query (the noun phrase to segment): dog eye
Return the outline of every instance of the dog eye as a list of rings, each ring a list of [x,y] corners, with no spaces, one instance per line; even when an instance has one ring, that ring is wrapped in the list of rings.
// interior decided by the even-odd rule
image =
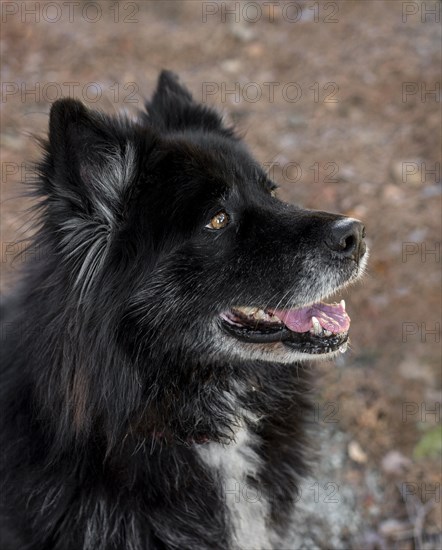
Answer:
[[[229,222],[229,217],[226,212],[222,211],[218,213],[211,219],[211,220],[209,224],[206,225],[207,228],[214,229],[216,230],[224,228]]]

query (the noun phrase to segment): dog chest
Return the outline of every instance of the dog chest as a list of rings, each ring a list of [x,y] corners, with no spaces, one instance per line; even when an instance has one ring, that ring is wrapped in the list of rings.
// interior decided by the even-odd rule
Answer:
[[[272,547],[268,525],[269,504],[264,495],[252,482],[257,479],[257,473],[261,463],[260,459],[252,447],[253,439],[249,431],[245,428],[241,428],[236,434],[236,440],[227,445],[216,443],[209,443],[198,448],[198,453],[205,466],[210,469],[213,476],[220,485],[219,489],[227,517],[227,522],[231,530],[230,536],[232,548],[254,550]]]

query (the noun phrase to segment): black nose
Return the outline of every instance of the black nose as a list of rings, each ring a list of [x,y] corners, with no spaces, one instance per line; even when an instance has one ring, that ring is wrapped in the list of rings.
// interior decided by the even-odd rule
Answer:
[[[334,222],[331,226],[325,242],[329,248],[343,257],[354,259],[355,261],[359,261],[366,251],[366,246],[364,241],[365,233],[365,228],[363,224],[357,220],[350,218],[343,218]]]

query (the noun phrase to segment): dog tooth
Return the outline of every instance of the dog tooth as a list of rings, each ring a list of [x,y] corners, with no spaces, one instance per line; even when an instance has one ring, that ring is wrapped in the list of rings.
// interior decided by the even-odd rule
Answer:
[[[332,332],[328,330],[324,330],[324,335],[328,337],[332,335]]]
[[[246,315],[253,315],[256,313],[257,309],[258,308],[246,307],[240,307],[239,310]]]
[[[347,350],[347,342],[346,342],[340,346],[339,349],[340,353],[344,354]]]
[[[322,333],[322,328],[317,318],[313,316],[311,319],[313,324],[314,333],[317,335],[321,335]]]
[[[345,311],[346,307],[346,305],[345,300],[341,300],[340,304],[344,311]]]
[[[267,315],[266,314],[262,309],[258,309],[254,314],[254,317],[258,319],[267,319]]]

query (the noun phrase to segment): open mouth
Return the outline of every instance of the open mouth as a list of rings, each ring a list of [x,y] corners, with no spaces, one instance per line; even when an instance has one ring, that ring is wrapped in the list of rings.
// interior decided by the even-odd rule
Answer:
[[[344,299],[339,303],[328,304],[321,302],[305,307],[296,309],[265,309],[246,307],[235,307],[220,314],[222,327],[232,336],[244,342],[262,344],[280,342],[292,349],[307,354],[325,354],[337,351],[344,353],[347,348],[348,334],[350,319],[346,312]]]

